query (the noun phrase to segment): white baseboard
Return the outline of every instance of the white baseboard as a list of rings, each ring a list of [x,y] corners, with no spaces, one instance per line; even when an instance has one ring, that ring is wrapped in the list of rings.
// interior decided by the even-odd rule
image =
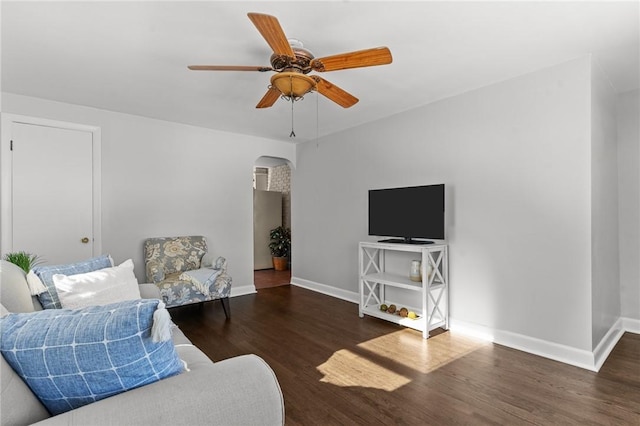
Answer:
[[[599,371],[602,366],[613,349],[624,333],[623,321],[620,317],[608,331],[593,351],[595,371]]]
[[[516,333],[492,328],[472,323],[465,322],[450,318],[449,325],[452,331],[467,334],[505,346],[596,372],[600,369],[619,340],[625,332],[640,334],[640,320],[622,317],[613,325],[593,351],[584,350]],[[291,277],[291,284],[357,304],[359,299],[359,293],[345,290],[297,277]]]
[[[622,336],[626,332],[640,334],[640,320],[621,317],[616,321],[593,351],[584,350],[515,333],[502,330],[497,330],[460,321],[450,318],[450,329],[482,338],[502,345],[575,366],[593,371],[598,372]]]
[[[256,290],[255,285],[251,284],[253,285],[248,285],[237,287],[232,286],[231,290],[230,297],[233,297],[256,293]]]
[[[291,276],[291,284],[300,287],[304,288],[344,300],[357,304],[359,299],[359,294],[356,292],[349,291],[308,280]]]
[[[601,340],[594,350],[594,364],[597,369],[594,371],[599,371],[613,349],[625,332],[640,334],[640,320],[624,317],[620,317],[609,330]]]
[[[622,317],[621,319],[622,323],[622,328],[627,332],[638,334],[640,334],[640,319],[634,319],[626,317]]]
[[[479,337],[501,345],[547,358],[593,371],[597,371],[594,365],[594,357],[592,352],[520,334],[503,330],[495,329],[450,318],[449,322],[450,330]]]

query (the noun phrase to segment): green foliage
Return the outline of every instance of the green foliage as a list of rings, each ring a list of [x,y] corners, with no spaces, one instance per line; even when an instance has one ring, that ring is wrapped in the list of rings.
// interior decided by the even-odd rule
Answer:
[[[272,256],[277,257],[289,257],[290,253],[291,245],[291,234],[290,229],[280,226],[275,228],[270,231],[270,237],[271,241],[269,246]]]
[[[5,260],[18,266],[22,269],[27,273],[34,267],[43,262],[43,261],[39,256],[22,251],[5,254],[4,259]]]

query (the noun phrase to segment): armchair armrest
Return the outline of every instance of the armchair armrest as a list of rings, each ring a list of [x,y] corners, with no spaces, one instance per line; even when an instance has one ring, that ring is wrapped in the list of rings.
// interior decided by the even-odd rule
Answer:
[[[50,418],[36,424],[39,425],[155,425],[165,424],[180,425],[251,425],[284,425],[284,402],[279,384],[271,368],[260,358],[254,355],[243,355],[208,365],[91,404]]]
[[[226,272],[227,268],[227,262],[225,258],[221,256],[219,256],[216,260],[214,265],[214,269],[219,269],[223,271],[224,272]]]
[[[153,260],[151,260],[146,263],[145,269],[147,280],[152,281],[150,282],[157,283],[163,281],[165,278],[164,265],[160,262]]]

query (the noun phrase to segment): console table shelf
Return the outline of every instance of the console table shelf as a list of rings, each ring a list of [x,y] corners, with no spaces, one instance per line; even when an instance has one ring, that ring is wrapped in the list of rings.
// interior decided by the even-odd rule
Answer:
[[[361,242],[359,246],[359,314],[361,318],[367,315],[396,323],[422,332],[425,339],[429,337],[429,331],[441,327],[448,330],[448,246],[444,244],[433,244],[425,245]],[[411,308],[418,314],[415,319],[401,317],[396,314],[390,314],[379,309],[382,303],[389,305],[393,303],[387,299],[387,287],[391,287],[409,291],[420,298],[419,306]],[[421,258],[422,282],[417,282],[409,280],[409,271],[408,266],[411,259],[407,260],[406,275],[387,271],[387,252],[402,252],[419,253]]]

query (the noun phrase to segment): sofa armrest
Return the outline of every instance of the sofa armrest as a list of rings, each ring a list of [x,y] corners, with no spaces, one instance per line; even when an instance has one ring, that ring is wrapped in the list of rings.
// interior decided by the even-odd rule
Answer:
[[[149,283],[142,283],[138,285],[142,300],[143,299],[158,299],[162,300],[160,289],[155,284]]]
[[[262,359],[255,355],[244,355],[222,361],[117,395],[50,418],[35,424],[40,425],[151,425],[156,426],[161,424],[182,425],[284,425],[284,403],[282,393],[274,372]]]

